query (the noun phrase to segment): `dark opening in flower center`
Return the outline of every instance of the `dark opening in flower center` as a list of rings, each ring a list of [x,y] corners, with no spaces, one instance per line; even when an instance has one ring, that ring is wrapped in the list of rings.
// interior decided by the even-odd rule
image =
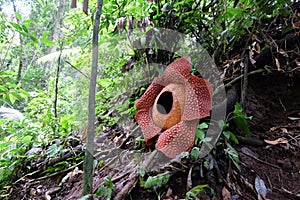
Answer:
[[[173,104],[173,99],[172,92],[171,92],[165,91],[167,92],[162,93],[159,98],[157,102],[157,107],[156,107],[158,112],[162,114],[167,114],[171,111]]]

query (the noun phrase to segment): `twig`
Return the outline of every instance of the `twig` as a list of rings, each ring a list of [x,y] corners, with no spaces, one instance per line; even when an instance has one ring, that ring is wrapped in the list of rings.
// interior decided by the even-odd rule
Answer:
[[[244,65],[244,72],[243,76],[244,75],[242,83],[241,98],[241,104],[244,109],[244,107],[247,94],[248,84],[248,66],[249,62],[247,57],[245,60],[245,62],[240,63]]]
[[[124,197],[130,193],[130,192],[135,186],[138,180],[139,176],[139,174],[134,171],[132,174],[134,174],[134,175],[128,183],[127,181],[127,183],[115,197],[114,199],[116,200],[120,200],[124,199]]]
[[[125,172],[127,173],[124,173],[116,177],[111,180],[113,183],[117,183],[119,180],[123,178],[129,174],[129,172]],[[100,183],[99,186],[95,187],[93,191],[93,193],[97,193],[96,192],[104,183],[104,181]]]
[[[224,86],[225,88],[230,86],[236,82],[244,77],[244,74],[241,75],[235,78],[226,84],[224,85],[219,86],[214,92],[214,94],[217,94]],[[275,71],[275,69],[270,69],[267,67],[263,68],[265,69],[260,69],[252,71],[247,74],[249,75],[247,76],[252,75],[265,72],[270,73],[270,71]]]
[[[275,168],[280,169],[282,168],[277,165],[272,164],[258,158],[254,155],[248,152],[249,151],[243,151],[242,149],[242,153],[243,153],[248,156],[264,164],[274,167]]]
[[[78,163],[77,164],[66,169],[58,172],[56,172],[52,174],[41,177],[34,179],[30,179],[28,182],[40,181],[41,180],[53,177],[59,175],[59,174],[67,172],[75,168],[83,163],[83,161],[82,161]],[[36,173],[39,172],[41,172],[41,170],[38,170],[34,172],[26,175],[22,177],[15,182],[16,183],[20,181],[25,179],[26,177]]]
[[[122,148],[129,139],[135,134],[136,130],[138,130],[139,126],[136,126],[131,132],[122,142],[119,146],[119,148]]]
[[[57,110],[58,94],[58,88],[59,76],[61,64],[62,48],[63,44],[61,44],[60,48],[60,52],[57,63],[56,77],[55,80],[55,91],[54,106],[53,104],[54,110],[54,115],[57,122],[58,118],[57,120],[58,116]]]
[[[76,67],[69,62],[70,61],[65,61],[66,63],[70,65],[70,66],[81,74],[88,79],[91,79],[89,77]]]

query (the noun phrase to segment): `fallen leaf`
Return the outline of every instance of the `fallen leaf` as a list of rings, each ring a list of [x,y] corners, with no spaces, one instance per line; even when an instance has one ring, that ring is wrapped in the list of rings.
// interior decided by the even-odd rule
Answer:
[[[232,200],[231,195],[227,188],[224,186],[222,190],[222,194],[223,200]]]
[[[280,63],[278,59],[276,57],[275,59],[275,63],[277,67],[277,71],[282,71],[282,69],[280,67]]]
[[[258,176],[256,176],[255,181],[255,189],[258,194],[259,195],[260,195],[264,198],[266,197],[267,193],[267,189],[263,180]]]
[[[296,120],[300,120],[300,118],[298,117],[288,117],[288,119],[295,121]]]
[[[282,132],[287,134],[288,132],[286,128],[280,128]]]
[[[279,138],[277,139],[272,141],[270,140],[265,140],[267,139],[263,140],[268,144],[275,145],[280,144],[284,144],[288,143],[288,140],[284,138]]]
[[[297,28],[296,29],[298,28],[299,30],[300,26],[300,21],[293,23],[293,28]]]

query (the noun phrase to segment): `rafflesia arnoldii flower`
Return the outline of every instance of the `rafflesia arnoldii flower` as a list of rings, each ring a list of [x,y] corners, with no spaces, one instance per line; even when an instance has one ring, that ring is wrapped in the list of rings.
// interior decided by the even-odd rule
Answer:
[[[190,74],[191,68],[190,58],[179,58],[169,65],[167,67],[161,77],[156,77],[143,95],[135,104],[138,110],[135,116],[135,118],[141,128],[147,145],[153,144],[154,140],[158,136],[155,148],[170,158],[173,158],[185,151],[190,151],[194,143],[196,128],[199,122],[199,119],[209,116],[212,105],[212,88],[210,83],[206,80]]]

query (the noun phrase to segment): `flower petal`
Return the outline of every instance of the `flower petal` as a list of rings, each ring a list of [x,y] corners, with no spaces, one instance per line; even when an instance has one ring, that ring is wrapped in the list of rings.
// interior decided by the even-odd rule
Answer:
[[[188,82],[186,86],[186,102],[182,119],[185,120],[189,120],[200,119],[206,117],[210,115],[210,111],[212,107],[212,87],[210,83],[207,80],[191,75],[188,80]]]
[[[194,144],[195,135],[196,131],[196,128],[199,122],[199,120],[194,120],[190,121],[183,121],[170,128],[165,131],[160,135],[156,144],[156,149],[160,151],[168,157],[170,158],[174,158],[175,157],[179,154],[185,151],[189,151],[192,147]]]
[[[184,84],[188,79],[191,75],[190,76],[190,72],[192,68],[189,60],[187,59],[189,58],[178,58],[180,59],[176,59],[175,61],[168,65],[164,72],[160,78],[160,84],[164,85],[168,85],[169,83]]]
[[[190,77],[190,72],[192,68],[190,58],[184,57],[182,58],[176,59],[175,61],[168,65],[164,73],[165,74],[169,74],[171,76],[173,71],[175,71],[181,74],[184,78],[188,79],[189,75]],[[170,74],[169,72],[170,69]]]
[[[150,110],[148,109],[141,109],[136,113],[135,118],[142,130],[143,136],[144,134],[145,141],[147,145],[151,145],[153,141],[151,141],[151,139],[159,134],[161,130],[162,129],[155,125],[150,115]]]
[[[135,104],[135,105],[137,108],[139,110],[143,108],[150,108],[154,103],[157,96],[161,91],[164,87],[163,85],[155,83],[156,82],[158,78],[155,78],[151,84],[147,89],[146,91]]]

